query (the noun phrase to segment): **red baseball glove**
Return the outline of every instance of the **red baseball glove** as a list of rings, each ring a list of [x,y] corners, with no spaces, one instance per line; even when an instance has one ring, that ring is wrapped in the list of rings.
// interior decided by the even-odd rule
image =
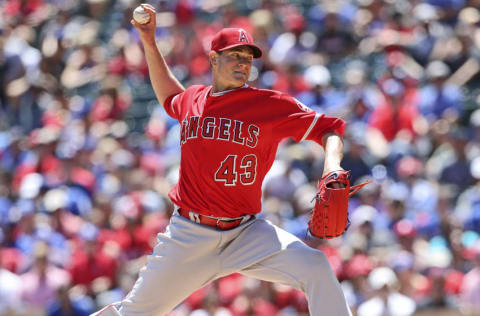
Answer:
[[[332,171],[326,175],[319,181],[317,193],[315,197],[315,205],[308,226],[310,233],[317,238],[328,239],[334,238],[340,236],[347,230],[350,223],[348,216],[348,201],[351,196],[358,191],[365,185],[372,181],[368,181],[354,186],[350,186],[350,172],[344,170]],[[341,188],[334,188],[333,183],[340,183]]]

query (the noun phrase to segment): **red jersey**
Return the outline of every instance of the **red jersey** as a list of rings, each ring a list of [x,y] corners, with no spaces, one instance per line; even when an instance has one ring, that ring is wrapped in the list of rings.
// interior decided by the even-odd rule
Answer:
[[[298,142],[306,139],[315,141],[320,144],[323,135],[329,132],[333,132],[343,136],[345,125],[343,120],[318,114],[288,95],[275,91],[259,89],[246,86],[216,95],[210,95],[211,87],[195,85],[190,87],[181,93],[170,97],[165,101],[164,108],[169,115],[179,121],[181,125],[180,143],[181,147],[181,159],[179,181],[170,191],[169,196],[173,203],[182,208],[189,209],[203,215],[218,217],[237,217],[249,214],[255,214],[261,212],[262,181],[274,162],[279,141],[291,137]]]

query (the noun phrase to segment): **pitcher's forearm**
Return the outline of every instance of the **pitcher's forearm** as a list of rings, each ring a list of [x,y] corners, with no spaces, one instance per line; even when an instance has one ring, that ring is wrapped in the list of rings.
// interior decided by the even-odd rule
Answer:
[[[147,63],[149,71],[150,80],[158,101],[163,105],[166,99],[170,96],[184,91],[185,89],[172,73],[160,52],[156,44],[155,35],[157,15],[155,9],[151,4],[144,3],[140,6],[149,14],[150,18],[147,23],[141,24],[133,19],[131,20],[131,24],[138,30],[141,42],[144,48]]]
[[[325,151],[324,175],[332,171],[344,169],[340,165],[343,158],[343,154],[344,146],[342,138],[336,134],[331,133],[325,135],[322,139]]]
[[[162,105],[169,96],[185,91],[186,90],[173,74],[167,64],[164,58],[161,54],[156,46],[156,43],[144,43],[144,47],[147,64],[148,66],[150,79],[154,90],[158,100]]]

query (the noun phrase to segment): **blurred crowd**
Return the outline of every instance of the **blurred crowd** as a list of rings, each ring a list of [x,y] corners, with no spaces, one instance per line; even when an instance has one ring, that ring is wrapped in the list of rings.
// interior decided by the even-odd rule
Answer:
[[[343,167],[351,171],[354,184],[368,178],[375,180],[350,200],[351,227],[343,237],[323,242],[307,236],[306,229],[317,179],[322,175],[323,149],[313,142],[296,143],[286,139],[279,148],[277,158],[265,181],[262,215],[326,253],[355,315],[480,315],[480,0],[195,0],[151,0],[157,11],[157,43],[175,74],[185,86],[211,82],[207,54],[212,36],[222,27],[242,27],[251,32],[266,54],[264,58],[254,62],[250,79],[253,86],[286,92],[320,113],[341,117],[347,121]],[[2,0],[0,10],[0,315],[86,315],[112,302],[121,300],[130,289],[156,240],[156,234],[164,230],[174,209],[166,194],[177,180],[180,155],[178,123],[167,116],[153,94],[138,32],[130,25],[131,13],[140,0]],[[308,315],[306,299],[301,292],[285,286],[258,281],[234,274],[198,290],[172,312],[171,316]],[[169,289],[167,284],[158,284],[158,295]]]

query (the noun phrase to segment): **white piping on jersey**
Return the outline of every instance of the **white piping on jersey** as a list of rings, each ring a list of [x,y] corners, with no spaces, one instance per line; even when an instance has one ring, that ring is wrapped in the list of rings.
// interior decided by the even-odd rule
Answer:
[[[221,91],[217,92],[211,92],[210,95],[215,97],[224,95],[224,94],[240,89],[249,87],[248,86],[248,84],[246,84],[242,86],[241,87],[228,90]]]
[[[178,94],[173,97],[171,102],[170,105],[173,113],[176,115],[175,111],[175,107],[173,106],[174,104],[175,99],[177,98],[179,94]]]
[[[302,141],[306,139],[315,125],[317,121],[320,116],[319,112],[318,114],[317,112],[310,126],[300,141]]]

